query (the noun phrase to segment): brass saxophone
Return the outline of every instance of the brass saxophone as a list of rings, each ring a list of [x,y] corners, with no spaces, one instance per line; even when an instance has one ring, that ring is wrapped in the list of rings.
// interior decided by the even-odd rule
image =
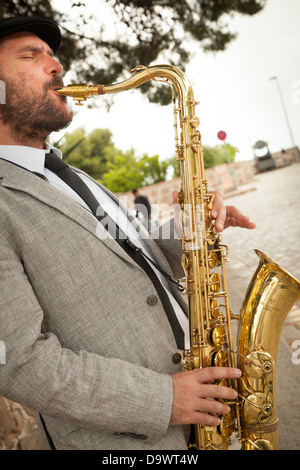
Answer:
[[[120,83],[107,86],[101,85],[73,84],[57,91],[63,95],[70,96],[80,105],[92,95],[115,93],[132,89],[150,80],[160,81],[170,85],[174,104],[174,122],[176,151],[181,170],[181,187],[178,201],[182,210],[182,263],[185,274],[184,282],[189,308],[190,336],[190,348],[184,351],[183,359],[184,369],[189,370],[217,366],[239,367],[242,372],[242,378],[223,384],[235,388],[239,397],[230,403],[231,413],[221,418],[221,425],[214,427],[194,425],[194,437],[189,446],[198,450],[228,449],[232,441],[232,434],[236,433],[242,449],[278,449],[278,423],[276,405],[276,366],[278,346],[282,327],[286,316],[292,307],[300,298],[300,283],[277,264],[261,252],[255,250],[259,257],[259,263],[248,288],[239,316],[232,315],[229,305],[225,265],[228,260],[228,247],[222,244],[221,236],[216,230],[211,214],[214,196],[208,189],[208,182],[205,177],[201,135],[198,129],[199,120],[195,113],[196,102],[190,82],[184,73],[176,67],[165,65],[148,67],[140,66],[133,69],[131,77]],[[238,319],[238,333],[235,349],[231,322]]]

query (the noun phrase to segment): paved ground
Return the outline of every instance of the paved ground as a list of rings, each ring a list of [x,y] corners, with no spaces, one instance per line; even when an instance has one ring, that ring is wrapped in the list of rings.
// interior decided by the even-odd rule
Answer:
[[[227,264],[228,285],[231,308],[234,313],[238,313],[248,284],[256,268],[258,259],[253,250],[257,248],[268,255],[300,281],[300,162],[293,165],[256,176],[255,181],[251,184],[238,188],[242,194],[230,195],[225,200],[225,205],[234,205],[239,208],[257,224],[257,228],[252,231],[242,229],[230,228],[225,231],[223,241],[229,246],[231,262]],[[283,450],[293,450],[300,449],[300,301],[292,309],[286,318],[280,341],[277,366],[277,399],[279,422],[279,448]]]

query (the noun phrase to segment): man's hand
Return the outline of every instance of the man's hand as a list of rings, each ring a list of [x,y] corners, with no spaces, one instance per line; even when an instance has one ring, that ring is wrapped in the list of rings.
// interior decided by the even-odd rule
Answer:
[[[220,423],[220,418],[214,414],[228,414],[230,410],[229,406],[216,400],[230,400],[235,399],[237,395],[236,391],[228,387],[212,384],[211,381],[219,381],[225,379],[236,379],[241,376],[241,370],[227,367],[208,367],[206,368],[173,374],[172,376],[173,384],[173,398],[172,411],[170,421],[170,425],[177,425],[194,424],[216,426]]]
[[[233,206],[224,206],[223,199],[222,195],[218,192],[211,192],[215,195],[214,200],[213,207],[211,212],[211,216],[215,219],[215,223],[217,231],[221,232],[225,229],[230,226],[250,229],[254,229],[256,227],[255,223],[251,222],[247,216],[243,215],[240,210]]]
[[[234,206],[225,206],[223,200],[221,193],[216,191],[211,191],[212,194],[214,194],[214,198],[213,207],[211,211],[211,215],[215,220],[215,225],[218,232],[221,232],[225,229],[231,226],[250,229],[254,229],[256,226],[256,224],[250,221],[249,217],[245,216],[241,211]],[[176,222],[176,226],[179,234],[181,232],[181,228],[179,222],[179,205],[177,204],[178,192],[174,191],[172,195]]]

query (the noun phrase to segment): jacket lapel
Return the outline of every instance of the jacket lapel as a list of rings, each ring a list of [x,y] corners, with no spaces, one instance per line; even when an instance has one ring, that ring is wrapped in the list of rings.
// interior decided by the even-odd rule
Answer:
[[[172,275],[168,262],[156,243],[151,237],[147,230],[139,220],[128,213],[128,208],[123,204],[119,198],[118,198],[105,187],[96,181],[92,179],[89,175],[82,171],[74,168],[76,172],[84,174],[88,178],[92,180],[95,183],[115,201],[119,206],[127,215],[130,221],[134,223],[138,228],[141,235],[145,243],[153,254],[157,261],[166,272],[170,275]]]
[[[81,170],[76,169],[76,172],[84,174],[88,178],[92,180],[96,184],[113,199],[126,214],[130,221],[134,223],[137,227],[138,224],[138,229],[145,243],[148,247],[152,253],[156,260],[166,272],[170,275],[172,275],[169,265],[165,257],[162,252],[159,248],[146,229],[138,220],[138,219],[132,216],[128,212],[128,208],[121,202],[119,198],[118,198],[105,187],[96,181],[91,178],[91,177]]]
[[[87,230],[96,237],[110,249],[130,263],[141,269],[126,253],[113,238],[103,227],[99,221],[87,210],[75,201],[64,194],[46,181],[29,171],[12,163],[0,159],[0,184],[4,187],[24,192],[45,204],[52,207],[67,216]],[[140,234],[143,236],[144,241],[161,267],[170,275],[172,275],[169,265],[165,257],[155,242],[151,237],[143,225],[134,217],[127,213],[127,209],[114,194],[91,178],[83,171],[76,169],[78,172],[83,174],[99,186],[113,199],[128,216],[130,220],[139,225]]]
[[[128,261],[133,264],[132,260],[113,238],[103,227],[99,221],[87,210],[79,204],[67,196],[63,195],[58,189],[54,187],[46,181],[31,172],[11,163],[1,160],[0,163],[0,184],[4,187],[12,189],[26,193],[45,204],[54,208],[80,225],[97,238],[109,248]]]

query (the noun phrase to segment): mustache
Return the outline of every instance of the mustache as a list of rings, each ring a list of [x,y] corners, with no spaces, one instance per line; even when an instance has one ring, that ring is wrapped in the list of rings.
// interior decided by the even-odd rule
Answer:
[[[58,76],[54,76],[52,80],[48,82],[44,85],[45,91],[47,91],[52,88],[60,88],[64,87],[64,85],[62,77]]]

